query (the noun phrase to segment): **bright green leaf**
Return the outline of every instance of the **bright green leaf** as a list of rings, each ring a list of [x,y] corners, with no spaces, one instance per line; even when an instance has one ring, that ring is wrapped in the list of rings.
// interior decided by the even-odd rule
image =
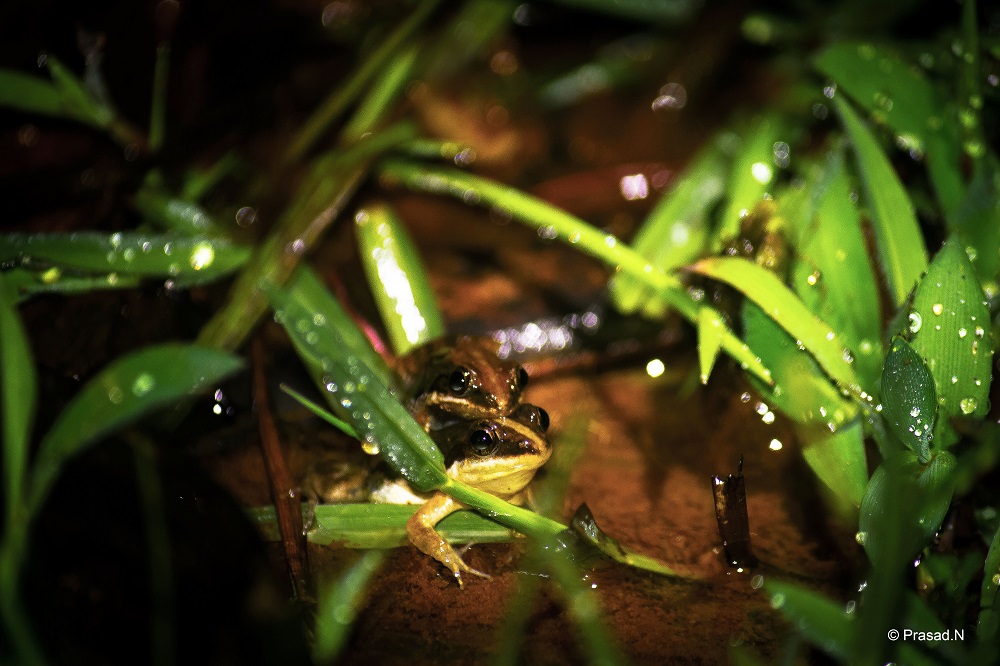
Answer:
[[[281,384],[280,389],[298,402],[315,415],[350,436],[357,439],[358,435],[351,425],[338,418],[320,406],[284,384]]]
[[[825,428],[800,426],[796,429],[802,444],[802,454],[804,459],[820,480],[831,489],[842,504],[837,506],[846,514],[853,514],[861,504],[868,482],[868,473],[864,441],[864,430],[860,420],[856,420],[844,426],[839,427],[834,433]]]
[[[412,239],[400,220],[386,204],[375,204],[360,210],[355,218],[355,227],[360,256],[381,317],[388,333],[394,353],[398,356],[404,355],[414,348],[445,335],[445,324],[423,265]]]
[[[834,103],[854,149],[860,177],[871,216],[880,260],[890,288],[891,295],[896,306],[902,303],[927,267],[926,251],[911,201],[889,161],[872,135],[848,103],[840,97],[834,97]]]
[[[703,307],[698,311],[697,320],[698,342],[698,354],[701,380],[703,384],[707,382],[721,347],[723,333],[725,329],[722,319],[718,312],[708,307]]]
[[[29,507],[33,512],[39,509],[64,462],[97,440],[136,421],[150,412],[199,393],[241,369],[243,364],[240,358],[221,351],[190,345],[168,343],[143,349],[129,354],[113,362],[85,385],[60,415],[41,443],[32,472]]]
[[[794,239],[796,250],[792,265],[791,284],[808,308],[821,319],[831,325],[845,340],[848,347],[857,352],[855,359],[856,372],[863,386],[876,387],[881,368],[882,352],[879,298],[877,285],[866,247],[860,216],[850,197],[851,193],[842,151],[834,151],[822,168],[812,172],[806,186],[811,202],[803,209],[789,211],[783,195],[778,197],[779,209],[788,224],[788,231]]]

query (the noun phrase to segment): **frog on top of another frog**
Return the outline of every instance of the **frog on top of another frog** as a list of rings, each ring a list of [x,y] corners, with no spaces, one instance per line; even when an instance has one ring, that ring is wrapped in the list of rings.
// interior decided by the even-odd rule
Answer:
[[[410,398],[409,411],[428,433],[462,420],[510,415],[520,404],[521,394],[528,382],[527,372],[518,363],[498,358],[499,343],[489,338],[470,336],[459,336],[435,340],[419,347],[399,359],[396,369],[403,383],[404,391]]]

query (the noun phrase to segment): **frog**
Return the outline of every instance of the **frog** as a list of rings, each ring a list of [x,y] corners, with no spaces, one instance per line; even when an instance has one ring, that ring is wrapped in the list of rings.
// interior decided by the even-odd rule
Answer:
[[[542,408],[526,403],[520,405],[507,416],[494,416],[457,422],[433,431],[432,436],[444,455],[447,475],[451,478],[517,505],[529,502],[528,486],[537,471],[551,456],[552,451],[546,435],[549,425],[549,416]],[[382,484],[371,492],[371,500],[378,503],[417,504],[422,505],[407,522],[406,529],[411,544],[443,565],[452,573],[460,588],[464,587],[463,572],[490,580],[489,574],[470,567],[455,550],[435,529],[436,524],[455,511],[468,508],[465,504],[440,491],[424,494],[414,492],[403,479],[395,479]]]
[[[498,358],[499,343],[491,338],[476,336],[459,336],[439,339],[416,348],[397,362],[396,369],[409,400],[408,410],[427,432],[447,427],[463,420],[509,416],[520,404],[521,395],[528,383],[528,374],[523,367],[515,362]]]

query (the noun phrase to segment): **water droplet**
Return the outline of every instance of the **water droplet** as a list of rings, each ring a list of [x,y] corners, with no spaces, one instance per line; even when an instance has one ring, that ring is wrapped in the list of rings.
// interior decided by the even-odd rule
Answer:
[[[150,392],[155,387],[155,379],[150,373],[142,373],[137,376],[132,385],[132,392],[136,397],[140,397]]]
[[[353,403],[349,398],[343,398],[341,401],[341,405],[346,409],[352,408],[351,407]]]
[[[326,323],[326,318],[324,315],[316,313],[313,318],[313,324],[318,327],[324,326]]]
[[[815,286],[818,282],[820,278],[820,271],[813,271],[806,279],[807,283],[811,286]]]
[[[614,248],[617,244],[617,240],[613,235],[609,235],[605,237],[605,245],[609,248]]]
[[[379,445],[369,434],[362,440],[361,445],[364,452],[370,455],[377,455],[380,451]]]
[[[960,408],[963,414],[966,415],[972,414],[976,409],[978,405],[976,399],[972,397],[963,398],[960,402]]]
[[[866,543],[867,537],[867,533],[863,531],[856,532],[855,538],[857,543],[862,546]]]
[[[911,312],[908,316],[909,324],[909,329],[911,333],[916,333],[920,330],[922,323],[922,319],[919,313],[915,312]]]
[[[976,326],[974,330],[975,336],[978,338],[983,338],[985,333],[984,328],[980,326]]]
[[[107,393],[108,399],[114,404],[121,404],[124,394],[120,386],[114,385],[108,388]]]
[[[960,338],[962,338],[966,337],[967,333],[967,328],[966,330],[964,327],[959,329],[958,334]]]
[[[909,412],[910,416],[915,418],[919,416],[920,415],[920,411],[919,407],[914,407]]]
[[[932,312],[936,315],[941,315],[943,311],[943,304],[939,303],[937,303],[932,306]]]
[[[777,593],[771,596],[771,604],[772,608],[777,609],[781,608],[785,603],[785,594]]]
[[[537,232],[539,237],[543,239],[550,240],[556,238],[558,234],[554,226],[550,225],[543,225],[538,228]]]
[[[951,383],[953,384],[957,384],[958,380],[958,377],[954,375],[951,378]]]

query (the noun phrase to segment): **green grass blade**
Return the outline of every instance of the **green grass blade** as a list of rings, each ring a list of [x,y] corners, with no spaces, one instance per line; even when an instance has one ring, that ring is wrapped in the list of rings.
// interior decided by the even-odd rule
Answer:
[[[893,303],[901,305],[927,267],[927,255],[911,201],[887,158],[874,138],[848,103],[840,97],[835,97],[834,102],[857,158],[858,170],[870,211],[881,263],[888,282]]]
[[[317,404],[313,402],[284,384],[280,384],[280,389],[302,405],[312,413],[340,430],[346,434],[354,438],[359,438],[357,433],[350,424],[338,418]]]
[[[716,359],[721,348],[725,326],[720,314],[711,308],[706,307],[699,310],[697,317],[698,341],[698,350],[700,377],[703,384],[707,383]]]
[[[2,438],[6,513],[9,526],[22,521],[25,498],[25,483],[28,476],[28,453],[30,449],[32,425],[37,395],[37,383],[30,348],[15,305],[15,295],[6,282],[4,274],[0,273],[0,391],[0,415],[2,419]]]
[[[75,118],[99,128],[110,128],[115,118],[115,113],[109,106],[96,98],[89,92],[83,82],[52,55],[48,55],[45,60],[53,80],[60,92],[65,106]]]
[[[936,193],[946,214],[950,218],[961,200],[965,189],[960,171],[960,141],[951,112],[946,111],[937,91],[920,70],[904,62],[895,54],[880,46],[864,43],[843,43],[830,46],[815,58],[814,65],[837,83],[838,89],[844,92],[871,114],[874,123],[887,125],[893,132],[900,147],[926,155],[928,170]]]
[[[745,259],[734,257],[717,257],[702,260],[691,266],[692,271],[726,283],[737,289],[758,305],[815,358],[826,373],[843,389],[854,389],[858,384],[852,365],[853,354],[838,340],[834,331],[809,311],[798,297],[772,273]]]
[[[831,433],[827,428],[817,429],[802,427],[796,428],[802,443],[802,455],[807,464],[836,496],[840,502],[834,506],[853,521],[860,506],[868,483],[868,472],[863,428],[860,420],[857,419]]]
[[[240,370],[243,364],[242,360],[225,352],[189,345],[169,343],[143,349],[116,360],[86,384],[60,415],[41,443],[32,472],[29,507],[32,514],[40,508],[63,464],[70,458],[100,438],[136,421],[152,411],[172,404],[188,396],[194,395]]]
[[[842,149],[833,152],[821,168],[813,171],[806,186],[809,190],[811,204],[797,214],[783,206],[784,197],[778,197],[780,210],[786,217],[796,250],[792,265],[791,285],[809,309],[843,336],[849,347],[857,352],[856,371],[863,386],[876,387],[881,371],[882,357],[882,337],[878,287],[867,250],[860,216],[851,198],[851,190]]]
[[[314,512],[315,527],[308,532],[307,537],[310,543],[321,545],[338,543],[350,548],[381,549],[407,545],[406,523],[419,507],[414,505],[367,504],[324,504],[316,506]],[[516,532],[472,511],[461,511],[452,514],[440,522],[435,528],[449,543],[486,543],[507,542],[516,538]],[[281,538],[273,505],[251,509],[249,515],[265,539],[277,542]]]
[[[414,420],[391,391],[391,380],[384,363],[367,344],[354,324],[321,283],[311,272],[301,267],[285,290],[269,285],[264,287],[275,309],[276,318],[284,327],[329,405],[360,434],[370,448],[376,448],[392,467],[418,489],[425,491],[441,486],[446,480],[442,455],[427,434]]]
[[[385,559],[385,551],[373,550],[364,554],[335,582],[328,582],[320,593],[316,613],[315,632],[312,653],[314,664],[330,664],[342,650],[350,634],[350,629],[360,611],[366,590]]]
[[[412,79],[419,50],[416,45],[405,45],[395,56],[372,86],[349,121],[341,131],[339,139],[342,144],[348,144],[358,141],[368,132],[372,131],[387,114],[396,100]]]
[[[993,343],[988,309],[975,272],[961,243],[954,237],[949,239],[935,257],[914,295],[907,334],[915,351],[927,362],[937,392],[939,417],[930,446],[936,450],[946,449],[956,442],[958,438],[950,422],[956,416],[985,416],[989,409],[988,395],[991,382]]]
[[[118,232],[111,234],[96,232],[77,232],[70,234],[8,234],[0,236],[0,262],[42,262],[65,268],[104,273],[112,272],[130,276],[172,278],[190,283],[211,281],[232,272],[248,260],[250,249],[222,238],[148,234],[137,232]]]
[[[414,348],[444,335],[445,324],[427,275],[414,243],[402,222],[387,204],[379,203],[362,208],[355,217],[356,236],[362,263],[373,295],[394,352],[398,356],[404,355]]]
[[[765,580],[764,589],[771,597],[771,605],[784,615],[798,630],[801,634],[822,650],[834,658],[844,661],[848,658],[853,640],[854,616],[845,612],[841,605],[803,587],[792,583],[770,580]]]
[[[413,189],[454,196],[465,201],[474,200],[481,204],[497,206],[526,224],[543,231],[545,235],[567,243],[615,268],[637,278],[690,321],[695,322],[702,305],[693,300],[677,278],[656,267],[631,248],[614,237],[559,209],[509,186],[453,169],[431,167],[389,159],[381,165],[381,174],[388,182],[397,181]],[[727,329],[723,334],[722,348],[745,368],[766,382],[770,382],[769,372],[745,344]]]

